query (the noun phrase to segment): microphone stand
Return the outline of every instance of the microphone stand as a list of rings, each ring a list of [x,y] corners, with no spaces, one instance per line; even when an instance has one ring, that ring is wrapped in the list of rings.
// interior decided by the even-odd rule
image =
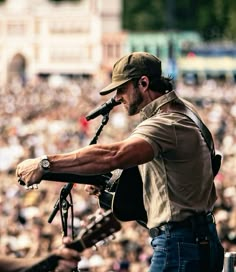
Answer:
[[[48,219],[48,223],[51,223],[59,210],[61,211],[62,226],[63,232],[63,236],[67,236],[67,228],[68,210],[69,208],[73,209],[71,191],[73,187],[74,183],[67,183],[61,190],[59,200],[58,198],[54,206],[53,210]],[[104,114],[100,125],[96,132],[94,137],[91,141],[89,145],[96,144],[98,138],[102,131],[104,127],[107,123],[109,119],[109,112],[105,114]],[[72,237],[74,240],[73,220],[73,211],[72,214]],[[68,202],[67,198],[68,194],[70,197],[71,203]]]
[[[109,113],[108,113],[104,115],[103,116],[102,121],[98,129],[97,128],[97,132],[95,134],[94,138],[91,140],[90,145],[98,143],[97,142],[97,140],[102,131],[102,130],[107,123],[109,119]]]

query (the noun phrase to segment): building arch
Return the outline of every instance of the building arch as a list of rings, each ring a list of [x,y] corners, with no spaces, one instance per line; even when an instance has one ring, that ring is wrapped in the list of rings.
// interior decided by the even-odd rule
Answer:
[[[7,79],[8,83],[10,83],[16,80],[23,84],[25,83],[26,75],[26,58],[20,53],[16,53],[12,58],[9,63],[7,71]]]

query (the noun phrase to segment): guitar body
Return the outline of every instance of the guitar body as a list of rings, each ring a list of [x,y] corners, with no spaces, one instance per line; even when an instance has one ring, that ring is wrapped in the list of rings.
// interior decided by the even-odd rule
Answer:
[[[116,185],[114,191],[103,191],[99,197],[99,202],[101,207],[105,209],[109,209],[111,208],[116,218],[121,221],[138,221],[140,224],[145,225],[147,221],[147,216],[143,201],[143,185],[141,177],[139,171],[138,167],[133,167],[124,170],[118,180],[116,181]]]

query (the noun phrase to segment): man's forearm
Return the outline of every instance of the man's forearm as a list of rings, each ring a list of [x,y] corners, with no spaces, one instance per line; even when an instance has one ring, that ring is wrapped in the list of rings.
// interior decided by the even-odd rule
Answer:
[[[51,164],[50,169],[51,172],[63,173],[64,172],[81,174],[82,175],[103,174],[115,169],[117,165],[117,150],[113,149],[108,146],[103,146],[97,145],[95,146],[90,146],[74,151],[70,153],[63,154],[49,155],[48,158]]]
[[[0,256],[0,271],[9,272],[20,272],[24,270],[25,268],[29,267],[38,262],[41,261],[41,258],[25,259],[27,258],[19,258],[4,256]]]

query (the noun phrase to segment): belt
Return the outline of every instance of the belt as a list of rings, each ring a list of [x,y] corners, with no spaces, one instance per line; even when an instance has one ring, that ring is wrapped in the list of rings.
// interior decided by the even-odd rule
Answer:
[[[200,213],[189,217],[182,221],[178,221],[165,223],[159,226],[149,229],[149,234],[151,238],[157,237],[158,236],[162,233],[168,228],[171,230],[181,228],[191,228],[193,227],[193,223],[194,221],[197,225],[210,224],[215,223],[215,219],[213,214],[210,212],[208,213]]]

